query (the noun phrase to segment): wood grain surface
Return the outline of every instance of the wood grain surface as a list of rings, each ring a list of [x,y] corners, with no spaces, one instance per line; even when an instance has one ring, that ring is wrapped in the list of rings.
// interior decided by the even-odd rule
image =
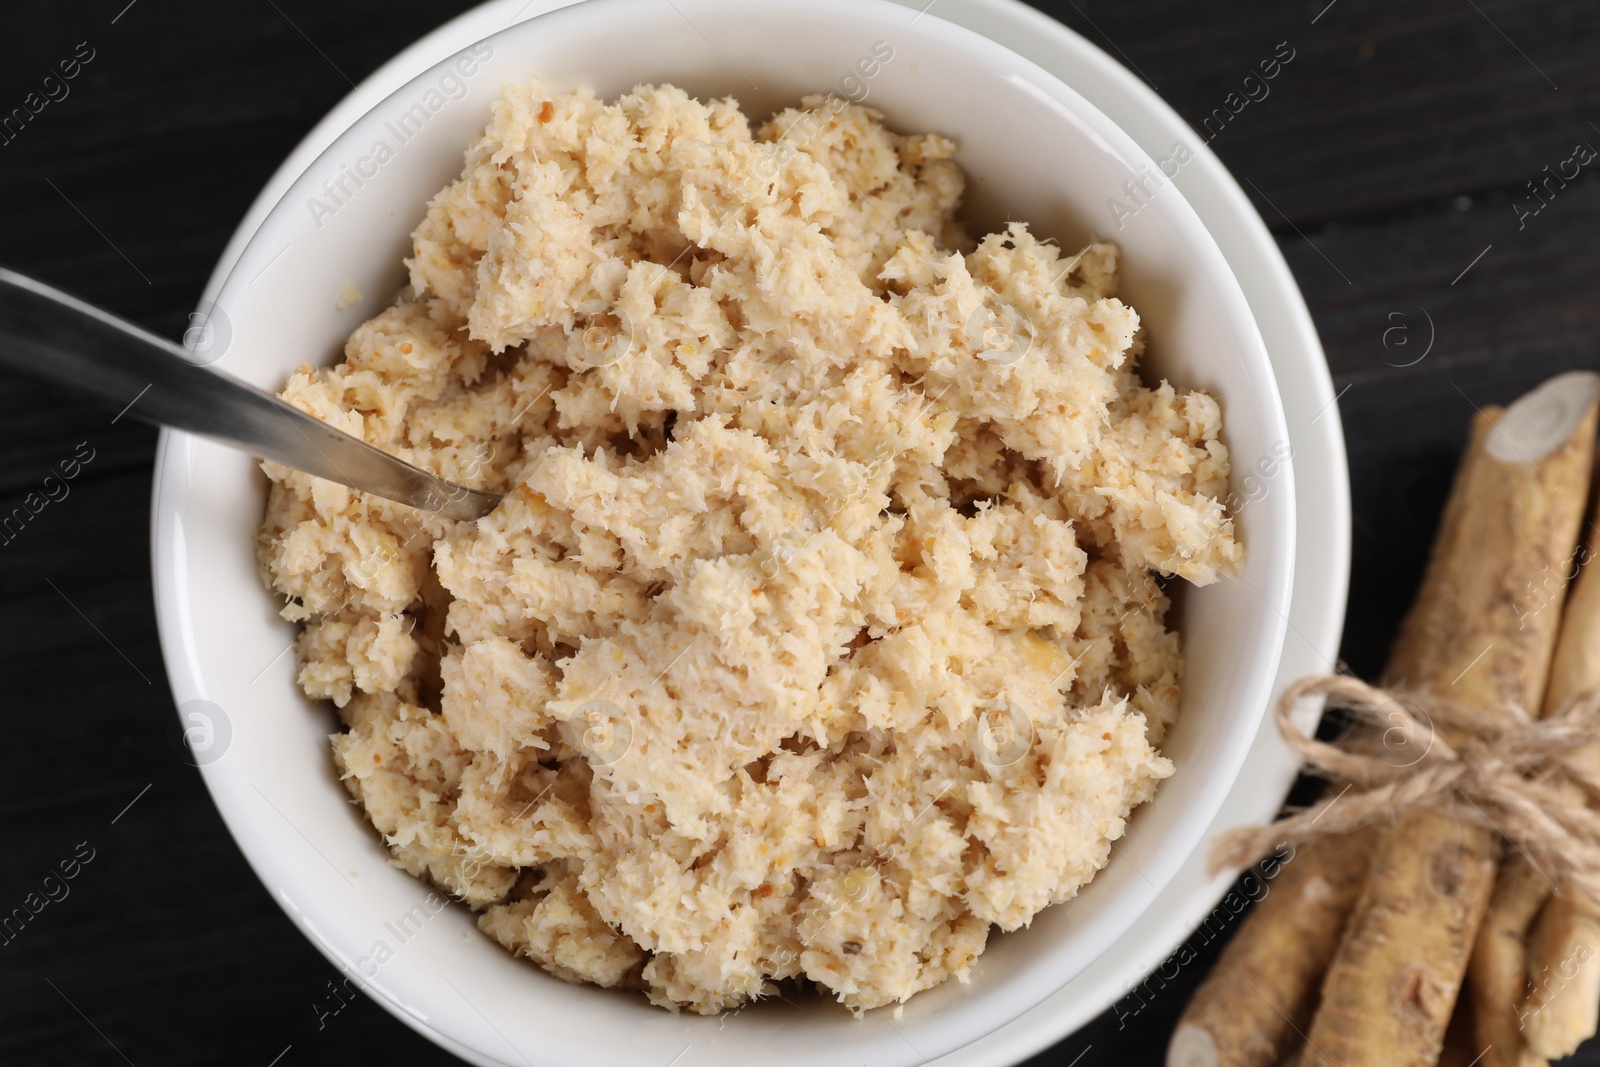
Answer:
[[[1355,507],[1354,585],[1342,656],[1361,675],[1375,674],[1414,588],[1473,408],[1506,401],[1557,370],[1600,366],[1600,302],[1591,295],[1600,259],[1600,160],[1538,201],[1529,188],[1586,144],[1600,146],[1600,7],[1580,0],[1279,0],[1039,0],[1041,6],[1137,71],[1197,129],[1283,41],[1296,57],[1210,141],[1271,226],[1303,289],[1328,352],[1350,448]],[[230,1064],[288,1067],[388,1060],[413,1065],[457,1063],[364,999],[319,1022],[316,1006],[337,974],[298,934],[252,875],[176,746],[176,721],[158,652],[148,566],[148,498],[155,432],[25,381],[0,379],[0,514],[6,514],[63,461],[93,449],[68,492],[0,546],[0,665],[8,729],[0,746],[0,913],[19,905],[83,845],[93,853],[57,899],[0,948],[0,1064]],[[0,10],[0,115],[17,106],[84,43],[92,53],[69,89],[0,149],[0,260],[175,338],[231,230],[272,170],[316,120],[366,74],[416,38],[469,5],[461,0],[252,0],[207,4],[157,0],[36,0]],[[1131,1016],[1125,1004],[1032,1060],[1041,1065],[1153,1064],[1208,957],[1187,966]],[[1600,1050],[1566,1062],[1600,1065]]]

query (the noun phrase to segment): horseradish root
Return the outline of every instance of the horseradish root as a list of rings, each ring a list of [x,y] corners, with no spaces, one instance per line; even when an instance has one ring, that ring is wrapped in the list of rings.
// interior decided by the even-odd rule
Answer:
[[[1469,996],[1474,1022],[1474,1042],[1482,1051],[1480,1067],[1542,1067],[1544,1061],[1529,1054],[1515,1009],[1526,989],[1527,975],[1525,936],[1548,892],[1548,878],[1519,854],[1511,854],[1503,864],[1469,963]]]
[[[1561,1059],[1574,1053],[1583,1041],[1595,1035],[1600,1005],[1600,921],[1593,904],[1569,895],[1549,898],[1528,939],[1526,975],[1531,987],[1522,1003],[1519,1019],[1529,1051],[1543,1059]]]
[[[1554,378],[1510,406],[1479,414],[1454,484],[1417,600],[1402,626],[1389,663],[1388,685],[1432,692],[1483,710],[1540,707],[1565,588],[1535,599],[1530,590],[1560,568],[1572,553],[1581,524],[1594,455],[1596,375],[1576,374]],[[1301,1067],[1432,1067],[1437,1059],[1494,882],[1499,843],[1491,829],[1436,809],[1403,812],[1382,834],[1370,872],[1326,976]]]
[[[1537,994],[1538,973],[1529,965],[1528,933],[1551,894],[1551,880],[1521,856],[1512,857],[1501,874],[1469,965],[1468,988],[1475,1011],[1475,1043],[1483,1049],[1483,1067],[1538,1067],[1552,1054],[1540,1050],[1563,1042],[1554,1031],[1571,1024],[1569,1012],[1564,1019],[1547,1018],[1537,1046],[1527,1024],[1542,1011],[1542,1005],[1525,1003],[1531,981]],[[1542,702],[1542,714],[1550,714],[1600,679],[1600,669],[1589,668],[1584,656],[1585,620],[1575,592],[1561,623]],[[1539,401],[1519,408],[1520,417],[1536,441],[1546,418],[1560,421],[1564,412],[1579,412],[1593,394],[1592,375],[1564,375],[1538,391]],[[1579,553],[1576,549],[1549,572],[1528,582],[1538,604],[1533,610],[1561,615],[1560,603],[1544,599],[1552,589],[1564,588],[1575,572]],[[1581,790],[1573,786],[1568,797],[1574,805],[1586,802]],[[1526,440],[1519,441],[1512,425],[1509,439],[1518,447],[1527,447]],[[1513,413],[1508,413],[1499,426],[1504,434]],[[1490,440],[1491,451],[1502,441],[1498,436]],[[1498,449],[1501,454],[1516,450],[1508,446]]]
[[[1269,893],[1251,911],[1185,1009],[1168,1049],[1167,1067],[1277,1067],[1298,1045],[1315,1007],[1318,983],[1336,948],[1344,921],[1360,890],[1369,865],[1377,832],[1371,829],[1324,838],[1303,847],[1286,860]]]
[[[1549,898],[1529,937],[1525,973],[1530,986],[1518,1015],[1529,1051],[1542,1058],[1556,1059],[1571,1055],[1582,1041],[1596,1034],[1600,1019],[1600,912],[1593,901],[1569,894]],[[1595,547],[1592,533],[1589,551],[1575,554],[1560,576],[1569,578],[1576,573],[1562,622],[1545,695],[1544,710],[1547,715],[1600,684],[1600,577],[1589,563]],[[1568,759],[1592,770],[1600,768],[1599,742],[1572,753]],[[1571,790],[1573,804],[1586,803],[1582,790],[1575,786]],[[1535,890],[1549,890],[1542,882]]]

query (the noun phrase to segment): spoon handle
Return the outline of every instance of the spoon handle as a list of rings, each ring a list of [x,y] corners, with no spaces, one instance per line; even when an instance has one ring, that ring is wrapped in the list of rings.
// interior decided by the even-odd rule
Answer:
[[[29,278],[0,267],[0,367],[35,377],[127,412],[142,421],[209,437],[257,456],[394,501],[461,520],[472,521],[493,510],[500,497],[452,483],[421,470],[323,422],[253,386],[195,363],[180,346]]]

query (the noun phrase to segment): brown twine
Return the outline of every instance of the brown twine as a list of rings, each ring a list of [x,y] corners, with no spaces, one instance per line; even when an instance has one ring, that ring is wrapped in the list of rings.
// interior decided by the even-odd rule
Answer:
[[[1405,810],[1436,807],[1464,820],[1488,826],[1566,886],[1600,901],[1600,813],[1572,800],[1571,785],[1600,802],[1600,777],[1568,758],[1575,749],[1600,739],[1600,690],[1590,691],[1547,717],[1534,720],[1518,707],[1486,712],[1429,692],[1381,689],[1347,676],[1312,676],[1294,683],[1277,703],[1276,718],[1281,735],[1314,772],[1350,784],[1346,790],[1272,824],[1227,831],[1213,843],[1210,856],[1213,871],[1246,866],[1278,848],[1387,821]],[[1355,728],[1337,743],[1322,742],[1299,731],[1290,717],[1299,701],[1318,696],[1352,713]]]

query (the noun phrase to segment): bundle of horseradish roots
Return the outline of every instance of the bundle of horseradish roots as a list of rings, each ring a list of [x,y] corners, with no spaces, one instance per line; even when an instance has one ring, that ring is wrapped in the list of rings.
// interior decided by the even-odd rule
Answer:
[[[1600,546],[1593,501],[1600,374],[1576,372],[1555,377],[1509,406],[1479,411],[1453,484],[1423,580],[1378,685],[1336,675],[1293,686],[1278,711],[1285,737],[1331,785],[1316,807],[1212,843],[1214,861],[1245,865],[1273,850],[1273,890],[1251,910],[1187,1006],[1170,1041],[1167,1067],[1531,1067],[1569,1055],[1598,1029],[1600,990],[1600,568],[1586,565]],[[1312,739],[1294,729],[1288,704],[1309,694],[1346,707]]]

